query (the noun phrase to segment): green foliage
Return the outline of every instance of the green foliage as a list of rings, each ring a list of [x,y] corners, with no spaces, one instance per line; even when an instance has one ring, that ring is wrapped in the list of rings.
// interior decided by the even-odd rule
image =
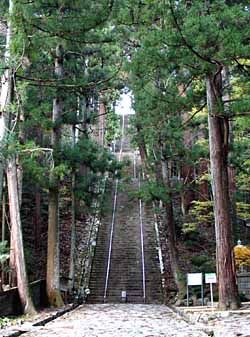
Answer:
[[[15,69],[15,100],[9,108],[14,122],[23,111],[25,122],[17,124],[14,132],[9,134],[1,146],[1,152],[4,158],[18,154],[26,176],[33,182],[47,190],[51,177],[60,182],[61,188],[66,188],[70,175],[76,174],[76,196],[86,207],[90,207],[92,202],[98,195],[98,185],[103,175],[109,172],[119,178],[126,169],[125,163],[118,163],[112,155],[98,146],[89,135],[99,113],[99,98],[104,96],[107,109],[107,128],[106,141],[110,142],[117,137],[118,121],[112,106],[121,87],[127,86],[133,92],[135,115],[132,130],[134,142],[145,150],[147,156],[145,164],[149,178],[136,195],[146,201],[158,201],[169,202],[171,196],[185,188],[190,188],[190,182],[174,183],[171,177],[180,175],[184,166],[191,166],[194,172],[200,169],[200,160],[209,156],[205,77],[209,74],[217,72],[220,66],[227,66],[232,87],[228,89],[232,101],[218,107],[218,112],[233,120],[234,141],[231,145],[230,161],[236,168],[237,187],[243,192],[249,193],[250,180],[249,143],[249,120],[242,116],[249,111],[249,79],[247,73],[249,66],[249,11],[243,2],[227,2],[223,0],[186,2],[182,0],[177,2],[152,0],[148,1],[131,0],[111,1],[106,0],[92,1],[68,0],[16,2],[12,19],[13,27],[11,66]],[[199,237],[199,224],[213,224],[213,208],[211,202],[194,201],[182,230],[191,243]],[[55,48],[60,44],[63,48],[63,78],[58,80],[54,72],[55,62]],[[57,96],[63,97],[63,113],[61,119],[54,123],[51,118],[53,106],[53,99]],[[51,132],[58,125],[62,130],[62,144],[51,151]],[[162,183],[159,175],[162,159],[168,164],[169,183]],[[245,218],[249,216],[249,208],[239,197],[238,216]],[[75,145],[72,140],[71,126],[76,126],[80,133]],[[208,173],[201,173],[197,180],[198,184],[211,179]],[[208,262],[204,258],[193,262],[199,269]],[[4,1],[0,11],[1,17],[6,15],[7,1]],[[19,140],[22,130],[26,140]]]
[[[220,62],[228,67],[231,86],[229,92],[232,103],[225,109],[225,113],[238,116],[234,122],[239,139],[234,140],[234,153],[230,154],[231,159],[237,168],[237,180],[239,187],[247,191],[249,190],[249,173],[247,161],[249,157],[249,139],[246,124],[240,114],[249,111],[249,80],[247,80],[247,70],[249,66],[249,56],[247,44],[247,23],[248,11],[240,4],[231,4],[219,0],[206,4],[200,1],[193,2],[189,6],[184,0],[177,3],[168,2],[164,4],[156,1],[146,2],[140,13],[140,24],[134,27],[133,40],[136,46],[132,52],[133,56],[126,65],[129,72],[129,84],[134,94],[134,107],[136,114],[134,121],[134,139],[138,145],[143,144],[146,149],[148,157],[148,167],[152,166],[152,162],[158,163],[162,155],[170,162],[177,162],[178,170],[184,165],[190,165],[200,170],[200,160],[209,156],[207,124],[207,117],[205,85],[205,78],[207,74],[212,72]],[[213,222],[212,206],[204,204],[203,209],[199,209],[198,205],[193,206],[192,216],[196,219],[189,222]],[[202,174],[197,180],[198,184],[205,181],[210,181],[210,175]],[[185,144],[185,133],[193,133],[189,137]],[[220,105],[220,112],[224,113],[224,109]],[[241,135],[239,130],[244,132],[246,136]],[[185,231],[193,227],[188,225]]]
[[[1,241],[0,244],[0,263],[2,263],[8,260],[9,256],[9,249],[7,245],[8,245],[8,242],[6,241]]]
[[[108,114],[106,120],[106,130],[107,130],[105,135],[107,143],[109,143],[116,139],[120,136],[119,131],[119,116],[115,114],[115,112],[113,109],[109,108],[108,110]]]
[[[196,221],[198,223],[207,223],[212,224],[214,220],[213,209],[213,202],[211,201],[194,201],[193,200],[191,209],[189,213]]]
[[[164,202],[168,202],[169,198],[168,193],[166,189],[163,185],[159,185],[157,182],[153,181],[144,182],[137,194],[138,198],[139,198],[146,202],[158,201],[162,200]]]
[[[197,230],[198,224],[194,222],[190,223],[183,223],[182,228],[182,232],[185,234],[193,233],[197,233],[198,232]]]
[[[207,158],[209,155],[209,148],[208,139],[204,139],[204,138],[196,141],[193,147],[193,151],[195,158],[193,159],[200,160],[202,158]]]
[[[211,201],[194,201],[193,200],[191,209],[189,211],[188,219],[190,220],[191,218],[191,222],[184,222],[182,226],[182,232],[186,235],[198,235],[199,233],[199,225],[202,224],[212,224],[214,220],[213,209],[213,202]]]
[[[204,235],[203,236],[204,225],[208,225],[212,226],[214,222],[213,205],[213,201],[193,201],[190,209],[188,214],[184,218],[184,222],[182,225],[181,230],[184,236],[185,240],[185,244],[192,247],[195,243],[202,242]]]
[[[63,145],[61,153],[61,157],[64,163],[68,163],[68,166],[72,169],[79,169],[79,165],[85,165],[90,168],[93,172],[100,173],[104,173],[107,171],[114,172],[119,165],[114,156],[108,151],[100,147],[99,145],[89,138],[85,137],[86,138],[81,138],[77,144],[73,147],[68,144]]]
[[[211,256],[207,255],[196,255],[191,258],[191,262],[194,267],[194,272],[201,272],[205,273],[214,272],[215,268],[216,270],[215,262],[215,258]]]
[[[201,224],[213,224],[214,220],[213,207],[213,202],[211,201],[193,201],[192,206],[189,212],[189,215],[193,221],[193,222],[183,224],[182,229],[183,233],[188,234],[188,233],[197,232],[198,225]],[[236,206],[237,216],[242,219],[249,219],[250,217],[250,204],[242,202],[236,202]]]
[[[237,216],[242,219],[250,219],[250,204],[248,203],[240,202],[236,202]]]
[[[56,166],[54,167],[53,168],[50,172],[51,175],[55,178],[62,181],[66,175],[70,173],[70,170],[66,163],[61,163]]]
[[[12,321],[10,318],[6,317],[0,317],[0,329],[4,328],[5,327],[10,325]]]
[[[239,189],[245,191],[249,193],[250,191],[250,161],[248,160],[244,162],[242,167],[242,171],[239,172],[237,176],[237,182]]]

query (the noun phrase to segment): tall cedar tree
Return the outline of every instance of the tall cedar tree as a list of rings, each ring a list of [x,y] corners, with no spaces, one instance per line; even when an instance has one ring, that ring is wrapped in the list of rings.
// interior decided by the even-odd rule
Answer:
[[[31,298],[29,294],[28,283],[24,254],[23,238],[21,225],[20,204],[20,187],[18,183],[17,162],[17,155],[13,150],[8,153],[8,142],[13,141],[16,130],[15,125],[15,120],[17,117],[11,108],[11,105],[15,98],[13,90],[13,69],[11,65],[11,58],[16,56],[12,53],[11,48],[15,28],[12,23],[12,16],[15,10],[15,3],[11,0],[9,2],[9,16],[7,24],[6,45],[5,59],[6,69],[2,76],[1,87],[0,108],[1,106],[1,144],[7,154],[6,160],[8,193],[9,199],[9,208],[11,228],[11,245],[13,248],[13,254],[17,279],[17,285],[23,311],[25,313],[31,314],[35,312],[34,306]]]
[[[60,177],[64,174],[67,169],[61,143],[69,141],[63,137],[62,130],[67,130],[63,125],[70,124],[79,125],[83,122],[77,119],[74,111],[77,98],[87,96],[89,101],[94,101],[92,97],[98,97],[99,92],[110,88],[111,79],[117,71],[116,67],[118,51],[116,47],[107,48],[108,44],[114,45],[112,35],[112,28],[109,24],[109,20],[113,6],[113,1],[102,0],[97,2],[81,1],[58,1],[54,3],[39,1],[23,4],[19,4],[19,14],[16,19],[20,29],[20,36],[24,39],[26,60],[30,65],[29,69],[24,69],[16,75],[17,79],[33,88],[37,93],[38,97],[44,97],[44,92],[47,92],[46,102],[41,102],[42,107],[32,108],[26,102],[27,110],[31,109],[33,114],[30,119],[39,117],[34,115],[40,113],[42,117],[51,115],[51,121],[44,123],[45,128],[52,128],[51,144],[53,151],[54,167],[50,173],[49,192],[49,217],[48,240],[47,280],[47,288],[50,305],[60,306],[62,303],[59,290],[59,262],[59,236],[58,207],[59,201],[58,197]],[[45,130],[43,138],[47,141],[46,147],[50,146],[48,140],[48,134]],[[49,100],[53,101],[53,114],[47,112],[51,104]]]
[[[175,108],[176,100],[171,101],[166,97],[171,89],[168,84],[173,79],[178,79],[178,73],[182,73],[185,77],[179,80],[179,87],[186,83],[186,93],[192,92],[196,79],[206,82],[207,109],[209,114],[209,126],[210,156],[214,202],[216,237],[217,270],[219,283],[219,307],[223,309],[236,308],[239,304],[232,252],[232,226],[230,212],[230,203],[228,187],[228,142],[229,132],[228,121],[231,116],[229,109],[225,109],[224,105],[230,102],[223,102],[224,84],[222,80],[222,70],[228,66],[233,70],[241,64],[241,60],[248,57],[247,37],[248,9],[244,4],[233,4],[218,0],[214,2],[195,1],[191,2],[181,1],[151,2],[147,11],[144,5],[144,14],[138,22],[144,22],[138,39],[134,38],[135,51],[139,54],[141,49],[145,48],[145,55],[144,62],[138,62],[141,69],[139,73],[136,69],[132,67],[132,76],[139,76],[132,89],[145,90],[145,85],[140,83],[143,78],[149,84],[153,76],[157,82],[157,75],[165,67],[168,71],[162,90],[161,100],[165,102],[165,109],[171,106],[173,112],[179,110]],[[156,99],[156,94],[152,106],[146,105],[148,101],[147,96],[152,95],[152,88],[147,84],[147,94],[141,104],[141,111],[154,108],[159,103]],[[151,64],[158,62],[151,74],[147,73],[149,55],[151,55]],[[149,34],[142,36],[146,28],[145,22],[152,25]],[[191,98],[189,108],[197,104],[195,94]],[[204,97],[199,96],[200,106],[204,106]],[[183,106],[178,112],[183,112]],[[155,127],[159,127],[158,123]]]

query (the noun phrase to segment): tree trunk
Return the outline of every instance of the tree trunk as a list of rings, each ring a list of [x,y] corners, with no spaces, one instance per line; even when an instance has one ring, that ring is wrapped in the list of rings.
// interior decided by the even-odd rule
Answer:
[[[5,192],[3,192],[2,199],[2,220],[1,237],[1,241],[3,242],[5,241],[6,223],[6,197]],[[4,291],[3,290],[2,286],[5,284],[5,274],[4,267],[5,269],[5,264],[3,261],[1,264],[1,278],[0,291]]]
[[[228,183],[230,203],[230,208],[231,216],[233,227],[233,238],[235,241],[239,238],[238,233],[239,235],[240,228],[238,228],[237,220],[236,199],[236,188],[235,173],[235,169],[232,165],[228,165]],[[222,71],[223,92],[223,96],[224,108],[225,113],[229,115],[230,113],[230,88],[231,90],[230,81],[229,70],[227,66],[225,66]],[[229,140],[230,148],[234,147],[233,146],[234,140],[234,135],[233,131],[234,121],[230,119],[229,124]],[[229,160],[230,158],[230,152],[229,154]]]
[[[0,85],[1,90],[0,99],[0,146],[1,148],[5,146],[4,142],[6,137],[9,124],[9,113],[8,109],[11,102],[13,82],[12,77],[12,69],[8,65],[11,56],[10,53],[10,45],[11,41],[12,29],[11,21],[8,19],[7,27],[5,52],[4,59],[6,66],[6,68],[1,78],[1,87]],[[2,202],[3,180],[5,167],[5,163],[4,158],[0,158],[0,202]],[[9,0],[9,15],[11,15],[13,11],[13,4],[12,0]]]
[[[221,68],[215,73],[208,76],[206,80],[207,96],[209,136],[210,156],[212,183],[214,202],[215,227],[216,237],[216,255],[218,280],[219,302],[218,307],[223,310],[230,309],[234,309],[239,307],[239,298],[237,289],[233,255],[232,230],[232,225],[230,215],[230,203],[228,187],[228,168],[227,170],[229,125],[227,116],[223,113],[222,96],[222,83]]]
[[[10,231],[10,250],[9,267],[10,271],[9,276],[9,283],[10,287],[16,287],[17,285],[17,277],[16,268],[15,253],[15,249],[14,244],[15,238],[13,237],[14,233],[12,230],[12,226],[11,224]]]
[[[19,194],[17,174],[17,165],[15,155],[6,160],[7,162],[7,178],[9,202],[9,207],[11,227],[11,232],[12,260],[15,265],[15,269],[16,273],[18,290],[24,313],[34,314],[35,310],[28,289],[28,282],[25,263],[23,242],[21,225],[20,208]],[[12,102],[13,84],[12,70],[9,66],[8,63],[11,58],[10,49],[12,34],[12,28],[11,21],[9,18],[6,39],[5,61],[8,66],[1,79],[1,86],[0,107],[1,111],[0,122],[0,141],[4,147],[7,133],[10,128],[10,111],[9,106]],[[9,0],[9,17],[11,18],[14,4],[12,0]],[[0,166],[0,171],[4,169],[4,163],[2,162]],[[2,195],[2,181],[0,181],[0,190]],[[1,172],[0,176],[2,176]]]
[[[11,229],[10,242],[10,268],[11,272],[10,277],[10,286],[13,287],[17,286],[17,275],[15,257],[15,249],[14,245],[15,238],[12,236],[14,235],[12,230]],[[22,200],[22,194],[23,176],[23,172],[21,164],[19,162],[18,155],[15,160],[16,162],[17,182],[18,198],[19,206],[19,210],[21,210]]]
[[[34,314],[35,310],[31,298],[29,294],[28,286],[28,282],[25,263],[23,242],[21,226],[20,207],[18,197],[18,192],[17,171],[16,160],[14,156],[13,158],[9,159],[7,165],[7,179],[8,185],[9,203],[9,207],[11,226],[12,238],[13,242],[13,246],[15,254],[15,262],[17,277],[17,282],[18,290],[22,306],[24,313],[29,314]]]
[[[184,185],[184,189],[181,195],[181,205],[182,213],[183,215],[187,215],[190,208],[192,204],[192,201],[195,200],[195,193],[193,189],[194,175],[193,173],[194,169],[191,165],[184,164],[181,170],[181,176],[183,179]]]
[[[36,185],[35,200],[35,212],[34,227],[34,231],[35,247],[36,251],[38,251],[40,247],[40,243],[41,225],[41,193],[39,185]]]
[[[12,99],[13,90],[12,69],[7,66],[11,56],[10,53],[10,46],[11,42],[12,28],[11,22],[9,19],[7,25],[6,43],[4,60],[6,64],[6,68],[1,78],[1,84],[0,107],[0,140],[1,148],[4,148],[6,145],[6,138],[8,133],[10,116],[9,106],[10,106]],[[16,286],[15,268],[14,249],[13,247],[10,247],[10,254],[9,265],[10,269],[9,276],[9,284],[12,286]],[[6,166],[5,158],[1,157],[0,160],[0,202],[2,202],[3,187],[3,183],[4,173]],[[13,2],[9,0],[9,14],[13,13]],[[10,246],[12,241],[10,238]],[[10,234],[11,237],[11,231]]]
[[[142,165],[144,170],[146,170],[146,165],[147,155],[146,146],[143,134],[142,133],[142,127],[138,124],[136,125],[137,133],[137,142],[141,159]]]
[[[75,264],[75,260],[76,240],[76,199],[75,195],[76,181],[76,176],[75,169],[72,173],[71,194],[71,237],[70,258],[69,279],[69,288],[72,292],[72,290],[74,286]],[[75,146],[76,142],[76,130],[75,126],[72,126],[72,135],[73,147]]]
[[[181,195],[181,205],[182,213],[183,215],[187,215],[192,204],[191,204],[194,199],[195,201],[194,182],[194,166],[186,163],[182,165],[181,170],[181,176],[183,180],[184,188]],[[193,145],[193,138],[192,129],[188,128],[186,128],[183,133],[183,140],[184,146],[189,152],[192,147]],[[181,86],[180,85],[179,92],[182,92],[181,96],[187,96],[183,92],[185,87]],[[183,120],[187,120],[188,118],[188,113],[184,113]]]
[[[106,109],[104,100],[103,95],[100,95],[100,103],[99,110],[98,123],[99,135],[98,137],[99,141],[98,141],[101,146],[104,146],[105,140],[105,122],[106,118],[105,117]]]
[[[200,181],[198,189],[199,189],[199,201],[205,201],[209,200],[209,185],[207,180],[202,180],[204,181]],[[202,159],[199,164],[198,173],[199,176],[203,176],[208,173],[209,163],[208,159]]]
[[[48,234],[48,240],[47,263],[47,279],[46,277],[47,291],[48,299],[51,306],[58,307],[63,306],[63,301],[60,292],[60,280],[59,275],[60,275],[59,252],[59,208],[58,204],[59,198],[58,188],[54,187],[49,189],[49,211]]]
[[[62,297],[60,291],[60,269],[59,246],[59,183],[58,178],[54,176],[53,171],[50,178],[49,199],[49,210],[48,233],[47,269],[47,275],[46,279],[49,304],[55,307],[59,307],[63,305]],[[53,110],[52,119],[54,124],[51,137],[52,147],[56,153],[60,147],[61,137],[61,118],[63,107],[63,100],[61,92],[58,90],[57,96],[53,99]],[[62,78],[63,74],[63,49],[61,45],[56,46],[55,71],[57,78]],[[57,165],[56,157],[55,159],[55,165]]]
[[[186,288],[185,284],[179,265],[178,253],[176,243],[176,235],[174,217],[173,208],[172,195],[170,191],[170,184],[169,177],[168,166],[166,161],[162,159],[161,161],[162,171],[162,179],[164,184],[168,191],[168,201],[163,202],[166,212],[166,222],[167,244],[169,251],[170,263],[175,284],[178,290],[178,296],[180,300],[185,296],[186,292]]]

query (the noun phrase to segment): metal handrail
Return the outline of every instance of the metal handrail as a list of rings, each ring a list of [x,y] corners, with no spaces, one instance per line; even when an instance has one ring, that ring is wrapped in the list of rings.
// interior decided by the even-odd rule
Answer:
[[[144,304],[146,301],[146,286],[145,267],[145,263],[144,244],[144,236],[143,231],[144,233],[144,228],[142,210],[142,201],[143,200],[139,199],[139,208],[140,226],[140,231],[141,247],[141,251],[142,269],[142,278],[143,292],[143,296]],[[138,178],[139,190],[140,188],[140,172]]]
[[[158,222],[157,216],[155,210],[154,213],[154,219],[156,239],[157,245],[159,262],[161,275],[162,276],[161,281],[163,290],[165,286],[165,279],[164,275],[165,271],[164,265],[163,256],[161,245],[160,234],[159,229],[159,225],[161,226],[161,221],[160,224]],[[153,202],[153,209],[157,208],[156,207],[155,202]]]
[[[115,219],[115,215],[117,204],[118,184],[118,179],[116,179],[115,188],[114,200],[113,205],[112,218],[110,236],[109,245],[109,249],[107,266],[105,282],[104,295],[104,302],[105,302],[107,295],[108,285],[110,270],[111,261],[112,249],[113,238]],[[121,145],[120,150],[118,158],[118,161],[122,160],[121,159],[123,147],[124,128],[125,124],[125,119],[123,114],[122,117],[122,126]]]
[[[85,300],[87,295],[84,290],[88,290],[89,282],[90,275],[92,267],[95,246],[91,244],[93,241],[96,241],[98,233],[100,221],[99,223],[98,219],[100,216],[99,212],[99,208],[98,206],[101,201],[95,200],[93,205],[94,213],[90,218],[91,221],[89,233],[86,246],[86,253],[83,258],[81,262],[81,268],[82,272],[80,278],[78,289],[77,298],[78,301]],[[102,199],[106,188],[106,183],[107,177],[105,176],[98,184],[98,191],[101,193]]]

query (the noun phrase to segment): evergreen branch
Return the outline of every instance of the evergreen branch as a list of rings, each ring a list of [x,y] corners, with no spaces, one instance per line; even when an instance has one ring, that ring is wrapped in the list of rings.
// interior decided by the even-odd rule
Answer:
[[[185,127],[195,116],[197,114],[204,109],[207,104],[208,103],[205,103],[196,111],[185,121],[184,122],[181,126],[181,127]]]
[[[96,49],[87,50],[81,53],[81,52],[71,51],[67,51],[66,50],[65,55],[72,55],[82,57],[93,55],[101,52],[101,49],[100,48],[96,48]]]
[[[95,82],[91,82],[88,84],[76,84],[62,83],[61,84],[59,80],[48,79],[36,78],[31,78],[24,76],[20,75],[16,75],[16,77],[26,81],[33,82],[28,84],[38,86],[50,87],[70,89],[79,88],[86,90],[94,88],[113,79],[119,72],[121,68],[120,64],[117,71],[109,77],[105,79]]]
[[[76,35],[80,36],[104,24],[109,18],[113,8],[114,2],[114,0],[110,0],[108,7],[108,10],[107,14],[100,18],[99,22],[94,22],[93,24],[86,28],[81,30],[76,31],[78,32],[72,31],[56,32],[52,32],[49,30],[42,27],[41,26],[34,23],[30,23],[33,27],[47,34],[52,37],[57,37],[74,42],[88,44],[105,43],[109,43],[113,41],[110,39],[99,41],[94,41],[78,40],[67,37],[67,35]],[[26,19],[26,23],[28,23]],[[79,19],[81,19],[80,16]]]
[[[31,25],[35,28],[47,34],[51,37],[57,37],[67,41],[70,41],[75,43],[88,44],[98,44],[109,43],[113,42],[112,39],[109,38],[97,41],[85,40],[76,39],[68,36],[72,36],[77,34],[72,32],[52,32],[36,24],[32,23]],[[89,30],[79,31],[78,30],[77,35],[81,35],[86,32],[95,28],[96,28],[96,26],[88,29]]]
[[[31,24],[33,27],[47,34],[48,34],[49,37],[57,37],[67,41],[69,41],[73,43],[88,44],[100,44],[109,43],[113,42],[113,40],[109,38],[97,41],[89,40],[82,40],[74,38],[69,37],[65,35],[66,33],[67,32],[57,33],[59,32],[54,32],[54,33],[39,26],[35,24]],[[72,32],[68,32],[68,35],[72,36]],[[83,35],[81,34],[83,33],[79,34],[77,35]],[[94,28],[89,29],[90,30]],[[86,34],[86,31],[85,32]]]
[[[237,64],[239,68],[241,71],[246,73],[249,74],[249,71],[245,68],[249,68],[250,70],[250,66],[246,64],[244,64],[244,65],[240,63],[237,59],[238,58],[234,58],[234,60]]]
[[[99,114],[92,117],[93,119],[97,119],[99,117],[110,114],[110,111],[106,111],[105,113]]]
[[[214,65],[214,64],[218,63],[209,58],[197,52],[187,40],[183,34],[183,33],[176,17],[174,11],[173,6],[170,0],[170,10],[176,27],[185,46],[195,55],[200,59]]]
[[[192,76],[189,81],[185,84],[183,90],[179,93],[178,97],[179,95],[180,97],[184,95],[186,91],[192,83],[194,79],[194,76]]]
[[[250,116],[250,111],[246,111],[246,112],[237,113],[229,115],[231,116],[229,117],[241,117]]]

